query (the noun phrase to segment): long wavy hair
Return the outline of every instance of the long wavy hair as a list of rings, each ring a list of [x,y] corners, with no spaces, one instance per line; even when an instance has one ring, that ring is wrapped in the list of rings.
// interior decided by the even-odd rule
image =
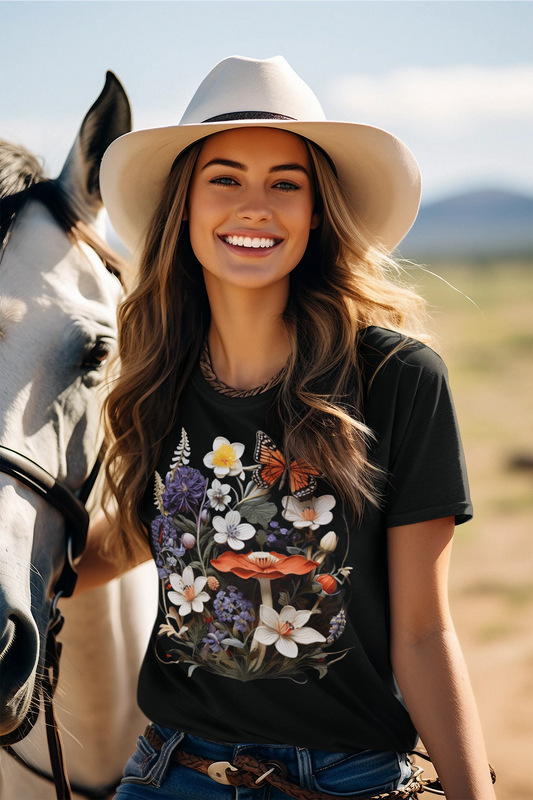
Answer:
[[[314,143],[304,140],[310,153],[315,187],[315,210],[321,214],[321,225],[311,232],[305,255],[290,275],[289,301],[282,317],[292,348],[281,384],[270,406],[269,417],[283,445],[286,457],[304,461],[318,470],[353,511],[353,520],[361,516],[366,503],[380,504],[374,486],[377,471],[366,455],[371,432],[363,423],[358,352],[358,332],[370,325],[385,327],[424,341],[425,302],[416,292],[399,282],[400,268],[385,252],[369,244],[325,153]],[[139,545],[148,538],[138,515],[139,505],[159,459],[163,441],[175,423],[183,391],[197,363],[210,324],[210,310],[201,267],[191,248],[187,223],[183,219],[188,187],[203,142],[196,142],[176,159],[146,236],[136,286],[118,309],[120,373],[104,405],[108,446],[105,497],[109,508],[114,497],[113,525],[105,547],[109,552],[133,562]]]

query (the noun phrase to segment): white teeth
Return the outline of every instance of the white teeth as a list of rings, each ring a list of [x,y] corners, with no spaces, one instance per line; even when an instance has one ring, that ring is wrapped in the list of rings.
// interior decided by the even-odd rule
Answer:
[[[238,246],[252,248],[269,248],[275,246],[275,240],[271,239],[255,237],[253,238],[246,236],[247,237],[233,235],[235,236],[225,236],[224,241],[234,246]]]

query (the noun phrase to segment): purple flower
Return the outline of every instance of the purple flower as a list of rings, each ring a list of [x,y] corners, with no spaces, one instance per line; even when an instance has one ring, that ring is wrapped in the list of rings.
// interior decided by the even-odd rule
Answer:
[[[206,646],[206,649],[210,650],[215,653],[219,652],[221,645],[225,650],[228,645],[225,645],[222,640],[227,636],[225,632],[215,630],[215,631],[210,633],[205,637],[202,640]]]
[[[167,473],[165,481],[165,490],[162,496],[162,500],[164,508],[168,513],[173,515],[179,512],[188,512],[192,511],[194,506],[198,506],[204,495],[207,481],[198,470],[188,467],[182,467],[175,470],[174,479],[171,480],[171,472]]]
[[[153,546],[156,553],[160,552],[162,548],[173,548],[177,546],[177,542],[181,531],[173,522],[170,518],[164,515],[159,515],[152,521],[151,528],[151,537]]]
[[[341,636],[344,631],[346,624],[346,615],[344,609],[341,609],[338,614],[332,617],[330,621],[330,625],[329,634],[327,638],[327,643],[331,643]]]
[[[155,553],[155,561],[159,577],[162,579],[167,579],[169,575],[175,572],[178,561],[185,553],[185,548],[182,544],[180,538],[181,530],[175,525],[171,519],[163,515],[159,515],[153,521],[151,527],[151,537]]]
[[[270,548],[283,547],[287,547],[289,541],[294,541],[299,537],[299,533],[297,532],[288,537],[289,531],[287,528],[280,528],[279,523],[272,521],[269,526],[274,529],[267,534],[267,542]]]
[[[233,617],[234,621],[234,625],[235,629],[243,633],[246,633],[248,624],[254,622],[254,617],[246,610],[241,610],[237,615]]]
[[[238,591],[236,587],[231,585],[227,587],[226,591],[218,591],[213,604],[214,611],[219,621],[231,624],[235,623],[238,630],[246,630],[245,622],[251,618],[248,612],[252,609],[253,604],[245,598],[242,592]],[[247,613],[247,617],[242,615]]]

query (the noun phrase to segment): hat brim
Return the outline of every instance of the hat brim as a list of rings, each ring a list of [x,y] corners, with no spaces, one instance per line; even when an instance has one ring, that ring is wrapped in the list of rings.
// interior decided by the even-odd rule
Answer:
[[[415,220],[420,202],[421,186],[419,167],[411,151],[399,139],[383,129],[357,123],[326,121],[289,121],[277,120],[247,120],[181,125],[135,131],[118,138],[108,148],[102,161],[100,173],[100,190],[111,222],[117,234],[132,254],[137,254],[142,247],[148,226],[159,203],[166,180],[177,155],[191,144],[213,134],[244,126],[277,128],[298,134],[314,142],[326,151],[335,164],[340,182],[346,190],[349,202],[372,242],[392,251],[408,232]]]

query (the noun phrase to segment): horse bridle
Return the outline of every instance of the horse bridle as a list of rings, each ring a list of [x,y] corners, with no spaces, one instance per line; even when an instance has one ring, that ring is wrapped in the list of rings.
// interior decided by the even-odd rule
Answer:
[[[86,545],[89,516],[85,506],[98,474],[102,458],[101,451],[90,473],[79,490],[75,493],[27,456],[0,445],[0,472],[11,476],[32,490],[61,513],[65,521],[65,561],[61,572],[54,586],[50,619],[47,631],[43,677],[40,683],[36,686],[28,714],[20,726],[9,734],[0,736],[0,746],[30,769],[43,777],[48,777],[29,765],[10,747],[28,735],[37,720],[41,694],[44,702],[47,737],[53,776],[58,800],[71,800],[71,789],[66,772],[60,734],[54,714],[52,701],[59,675],[59,660],[62,647],[56,638],[62,628],[64,619],[58,607],[59,597],[71,597],[76,586],[77,576],[75,562],[82,554]]]

